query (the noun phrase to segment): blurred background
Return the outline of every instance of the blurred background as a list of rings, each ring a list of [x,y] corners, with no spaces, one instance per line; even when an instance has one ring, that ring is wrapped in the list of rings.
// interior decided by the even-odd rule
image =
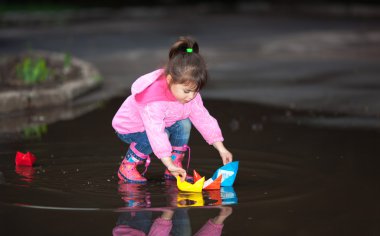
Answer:
[[[154,159],[149,176],[152,180],[143,190],[117,184],[116,170],[126,147],[114,134],[111,125],[112,118],[119,106],[130,93],[130,86],[140,76],[163,66],[167,60],[169,47],[180,35],[191,35],[199,42],[201,54],[205,57],[211,77],[202,94],[207,108],[218,120],[222,128],[226,144],[241,163],[234,191],[229,192],[234,198],[233,212],[226,222],[223,235],[248,234],[261,235],[379,235],[379,181],[380,102],[380,3],[374,0],[359,1],[279,1],[170,1],[120,1],[72,1],[68,0],[42,1],[0,0],[0,108],[10,109],[0,113],[0,235],[107,235],[112,231],[119,214],[128,203],[124,199],[153,207],[168,207],[167,198],[161,193],[168,190],[161,180],[163,167]],[[94,72],[91,77],[97,86],[87,89],[64,104],[55,104],[37,109],[30,109],[9,102],[7,93],[14,90],[22,98],[25,91],[7,83],[6,69],[21,61],[21,68],[29,69],[30,61],[15,60],[13,64],[6,64],[9,59],[29,52],[58,53],[65,77],[58,85],[74,79],[64,71],[81,64]],[[192,148],[192,167],[210,176],[220,163],[217,155],[195,131],[190,144]],[[15,168],[14,155],[17,150],[34,152],[38,159],[36,167],[23,169]],[[194,230],[201,227],[215,213],[212,208],[188,208]],[[39,99],[36,104],[58,101],[61,93],[54,93],[50,98]],[[30,84],[26,87],[31,91],[40,84]],[[26,218],[23,227],[19,226],[19,218]]]
[[[53,51],[68,54],[85,60],[93,64],[105,79],[103,89],[96,94],[94,99],[102,99],[122,93],[127,90],[135,78],[165,64],[167,51],[171,44],[181,35],[190,35],[196,38],[207,61],[212,79],[205,91],[205,96],[249,101],[288,108],[305,110],[309,109],[357,115],[378,116],[379,105],[374,101],[378,99],[377,86],[378,62],[380,40],[379,29],[380,7],[377,1],[370,0],[354,1],[242,1],[123,1],[119,0],[105,1],[2,1],[0,3],[0,51],[2,55],[15,54],[31,50]]]

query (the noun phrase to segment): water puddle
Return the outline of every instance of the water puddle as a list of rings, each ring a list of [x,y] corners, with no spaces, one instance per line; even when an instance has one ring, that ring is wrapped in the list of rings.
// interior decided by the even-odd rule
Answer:
[[[241,234],[264,235],[294,234],[313,235],[374,235],[380,232],[377,223],[379,208],[377,201],[380,192],[377,182],[379,178],[378,166],[380,150],[377,146],[380,140],[379,126],[368,124],[356,127],[352,124],[336,126],[331,122],[325,125],[328,115],[284,111],[252,104],[213,100],[206,100],[205,105],[218,120],[224,133],[226,144],[240,163],[238,176],[233,187],[225,187],[220,190],[197,193],[178,192],[175,182],[163,180],[164,167],[157,159],[152,158],[152,163],[147,174],[148,183],[143,185],[120,183],[116,171],[127,148],[115,135],[111,126],[111,119],[124,98],[115,98],[101,105],[60,121],[48,122],[32,129],[3,129],[0,140],[0,221],[5,226],[0,229],[0,235],[77,235],[81,234],[102,235],[129,235],[133,227],[147,234],[160,217],[172,220],[172,235],[192,235],[202,228],[210,233],[213,227],[208,221],[224,223],[223,235]],[[209,178],[221,164],[218,153],[204,141],[194,128],[190,142],[192,158],[189,173],[193,169]],[[14,163],[15,154],[18,150],[23,152],[31,151],[38,157],[35,167],[16,167]],[[20,217],[30,219],[22,227],[18,227]],[[62,229],[58,234],[56,228]]]

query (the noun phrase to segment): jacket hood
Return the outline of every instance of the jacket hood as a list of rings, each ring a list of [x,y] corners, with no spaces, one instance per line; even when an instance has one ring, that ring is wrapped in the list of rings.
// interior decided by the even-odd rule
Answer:
[[[144,75],[140,77],[132,84],[131,91],[132,95],[135,95],[142,92],[143,91],[148,87],[155,81],[164,73],[164,69],[159,69]]]

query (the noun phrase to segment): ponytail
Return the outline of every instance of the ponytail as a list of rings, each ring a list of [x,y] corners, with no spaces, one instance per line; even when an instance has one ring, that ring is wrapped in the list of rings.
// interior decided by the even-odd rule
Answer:
[[[169,52],[169,60],[179,54],[194,53],[199,53],[199,47],[197,42],[193,39],[189,37],[180,37],[177,42],[174,43],[171,48]],[[188,52],[187,48],[188,49],[192,49],[192,52]]]
[[[198,92],[206,83],[208,79],[208,74],[205,62],[203,58],[199,53],[199,47],[197,42],[193,38],[189,37],[180,37],[171,47],[169,53],[169,60],[165,68],[165,73],[173,78],[171,83],[180,84],[194,84],[195,88]]]

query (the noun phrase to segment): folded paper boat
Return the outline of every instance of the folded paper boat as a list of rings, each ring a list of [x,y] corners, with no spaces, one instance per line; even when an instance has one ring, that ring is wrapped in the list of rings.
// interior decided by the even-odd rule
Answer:
[[[219,175],[215,180],[211,178],[210,178],[206,181],[204,183],[203,189],[208,190],[216,190],[221,188],[221,185],[222,175]]]
[[[224,186],[232,186],[234,182],[237,175],[238,169],[239,161],[233,161],[235,162],[231,162],[221,167],[213,174],[212,179],[215,180],[220,176],[222,176],[221,184],[222,188]]]
[[[196,181],[194,180],[195,181],[194,184],[192,184],[186,181],[181,181],[180,177],[177,176],[177,186],[179,190],[187,192],[202,192],[203,184],[204,184],[205,178],[203,177],[200,179]]]
[[[195,182],[201,179],[203,177],[195,170],[193,170],[193,181]]]
[[[220,176],[215,180],[211,178],[204,182],[203,189],[208,190],[213,190],[220,189],[221,185],[220,187],[222,176]],[[194,181],[197,181],[202,178],[200,174],[197,171],[193,170],[193,175]]]
[[[36,160],[36,158],[33,154],[29,152],[25,153],[25,154],[21,152],[18,152],[17,151],[15,160],[16,166],[33,166]]]

